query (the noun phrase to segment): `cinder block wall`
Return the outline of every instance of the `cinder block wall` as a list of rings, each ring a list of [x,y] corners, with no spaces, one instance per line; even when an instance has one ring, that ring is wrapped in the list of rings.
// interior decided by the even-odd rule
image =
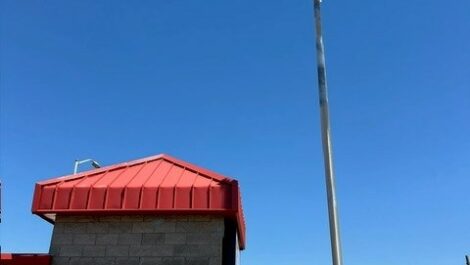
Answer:
[[[108,216],[102,217],[80,216],[57,216],[50,247],[50,253],[53,257],[53,265],[98,265],[102,264],[111,265],[222,265],[222,251],[224,231],[224,217],[204,216],[170,216],[166,217],[146,216]]]

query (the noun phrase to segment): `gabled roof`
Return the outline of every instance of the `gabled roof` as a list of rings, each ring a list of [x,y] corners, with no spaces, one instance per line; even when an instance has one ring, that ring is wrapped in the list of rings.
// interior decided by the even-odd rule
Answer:
[[[238,182],[235,180],[164,154],[159,155],[101,168],[36,183],[32,208],[32,212],[51,222],[55,221],[56,214],[199,214],[212,214],[225,216],[233,219],[237,222],[240,248],[244,250],[245,242],[245,225]]]

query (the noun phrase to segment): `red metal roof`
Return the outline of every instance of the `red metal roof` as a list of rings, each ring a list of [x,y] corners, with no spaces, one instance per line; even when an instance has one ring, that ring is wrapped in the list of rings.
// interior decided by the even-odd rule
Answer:
[[[57,214],[213,214],[226,216],[237,221],[241,249],[245,248],[245,225],[238,182],[233,179],[163,154],[146,158],[101,168],[36,183],[32,208],[32,212],[53,223]]]
[[[0,264],[5,265],[49,265],[51,262],[51,256],[47,254],[17,254],[5,253],[1,253],[0,258]]]

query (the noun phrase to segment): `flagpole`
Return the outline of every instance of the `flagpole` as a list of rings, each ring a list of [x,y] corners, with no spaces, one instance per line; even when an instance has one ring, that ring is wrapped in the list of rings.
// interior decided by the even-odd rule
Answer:
[[[327,92],[327,85],[325,61],[324,46],[322,37],[321,16],[321,0],[314,0],[314,10],[316,34],[317,71],[318,71],[319,98],[320,106],[321,128],[322,139],[325,171],[327,194],[329,220],[331,247],[333,265],[343,265],[341,246],[337,204],[335,186],[335,178],[334,174],[331,141],[329,116],[329,112]]]

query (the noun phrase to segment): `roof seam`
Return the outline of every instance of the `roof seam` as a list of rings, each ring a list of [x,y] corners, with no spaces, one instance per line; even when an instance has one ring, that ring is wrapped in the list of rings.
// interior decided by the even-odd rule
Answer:
[[[110,171],[108,170],[109,171],[105,171],[103,175],[96,180],[95,182],[90,185],[90,188],[88,192],[87,199],[87,207],[88,209],[91,205],[91,195],[94,188],[96,184],[100,181],[106,176],[107,176],[107,173],[108,175]]]
[[[106,209],[107,207],[109,197],[108,196],[108,190],[110,189],[106,188],[105,190],[103,206],[103,209]],[[109,186],[125,172],[126,172],[127,168],[126,169],[121,171],[115,178],[114,181],[113,181],[107,185]]]
[[[132,182],[133,179],[137,177],[137,176],[143,169],[144,168],[148,165],[148,161],[144,162],[140,169],[136,172],[134,176],[124,185],[122,189],[121,196],[123,197],[121,205],[121,208],[123,208],[125,203],[126,203],[127,195],[127,189],[130,182]]]
[[[176,188],[178,184],[185,172],[186,168],[184,166],[183,169],[179,177],[178,176],[178,180],[174,183],[172,190],[173,188],[173,198],[172,207],[175,208],[176,204],[176,194],[177,190]]]
[[[175,166],[172,162],[171,165],[167,172],[166,171],[165,175],[157,186],[160,187],[161,185],[165,180],[169,174],[169,173],[173,168]],[[155,206],[156,204],[156,208],[159,208],[160,202],[160,189],[157,189],[156,199]]]
[[[149,181],[157,170],[162,164],[162,160],[161,159],[154,169],[149,175],[145,181],[142,184],[140,188],[139,199],[139,208],[143,207],[142,206],[143,201],[142,195],[143,197],[143,191],[147,182]]]

